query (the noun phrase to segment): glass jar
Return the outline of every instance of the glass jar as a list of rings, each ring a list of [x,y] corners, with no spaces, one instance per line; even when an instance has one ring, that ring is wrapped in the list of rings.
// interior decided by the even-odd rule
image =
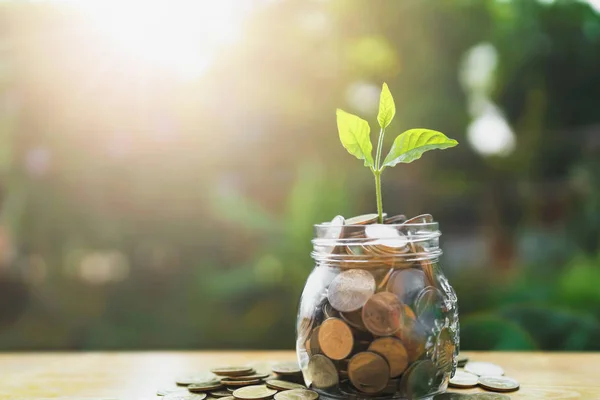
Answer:
[[[301,298],[297,324],[297,356],[307,385],[325,398],[354,398],[417,399],[444,392],[456,368],[459,342],[459,327],[456,295],[443,273],[438,262],[440,255],[438,225],[430,215],[419,216],[400,224],[376,224],[372,214],[346,220],[338,216],[330,223],[316,225],[312,256],[317,264],[308,278]]]

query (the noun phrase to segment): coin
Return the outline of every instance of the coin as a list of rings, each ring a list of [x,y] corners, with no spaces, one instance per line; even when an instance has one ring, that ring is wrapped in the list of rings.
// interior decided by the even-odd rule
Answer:
[[[246,400],[250,400],[265,399],[270,397],[277,393],[277,390],[271,389],[264,385],[254,385],[243,387],[238,389],[233,392],[233,396],[237,399]]]
[[[186,388],[178,387],[170,387],[168,388],[162,388],[158,390],[157,391],[156,395],[159,396],[165,396],[172,393],[177,393],[177,392],[186,394],[190,392]]]
[[[464,367],[469,360],[470,359],[466,356],[459,353],[457,357],[457,361],[458,367]]]
[[[207,394],[203,393],[193,393],[185,392],[183,393],[176,392],[165,395],[162,400],[204,400],[207,396]]]
[[[245,375],[237,376],[229,376],[224,379],[226,379],[231,381],[235,381],[239,380],[244,381],[244,380],[263,379],[267,378],[271,375],[266,373],[264,374],[260,374],[256,373],[258,374]]]
[[[347,219],[346,218],[345,225],[365,225],[372,224],[376,222],[378,217],[378,214],[364,214],[366,215],[361,215]]]
[[[350,381],[357,390],[366,393],[377,393],[383,390],[388,384],[390,373],[390,369],[385,358],[378,354],[370,351],[366,351],[358,353],[351,358],[348,364],[348,373]]]
[[[381,292],[371,296],[365,304],[362,311],[362,320],[368,330],[376,336],[387,336],[395,333],[400,329],[404,322],[404,306],[393,293],[385,292]]]
[[[436,321],[440,320],[442,317],[442,307],[444,300],[443,295],[440,290],[432,286],[427,286],[418,294],[415,303],[415,312],[421,322],[428,327],[433,328]]]
[[[273,372],[282,375],[296,375],[301,374],[301,370],[297,362],[293,361],[294,362],[281,362],[274,364],[271,368]]]
[[[331,387],[335,385],[339,382],[339,379],[336,368],[332,361],[323,355],[313,355],[309,360],[307,367],[306,378],[307,384],[314,386],[316,388],[322,389]]]
[[[245,375],[252,374],[254,371],[252,367],[244,367],[230,366],[222,367],[210,369],[213,374],[224,376],[232,376]]]
[[[361,331],[365,331],[367,330],[362,320],[362,310],[360,309],[352,312],[340,313],[340,317],[349,325]]]
[[[199,373],[201,374],[186,375],[182,375],[175,378],[176,384],[182,386],[187,386],[191,384],[198,383],[204,383],[210,381],[215,381],[214,375],[205,373]]]
[[[347,357],[351,352],[354,345],[354,341],[351,329],[348,326],[345,322],[337,318],[329,318],[322,323],[318,335],[318,339],[320,348],[324,354],[333,360],[341,360]]]
[[[519,382],[512,378],[501,376],[479,376],[479,385],[485,389],[493,391],[503,392],[507,392],[514,391],[519,389]]]
[[[444,393],[436,395],[432,399],[434,400],[458,400],[469,399],[473,399],[470,394],[450,393]]]
[[[293,390],[288,390],[277,393],[274,397],[275,400],[317,400],[319,396],[318,393],[311,390],[305,389],[291,389]]]
[[[499,376],[504,375],[503,369],[499,366],[495,364],[487,362],[475,362],[471,361],[466,364],[464,368],[466,372],[469,372],[479,376]]]
[[[401,390],[408,398],[413,399],[424,397],[429,394],[438,391],[444,379],[444,374],[440,372],[430,360],[422,360],[414,363],[403,375],[401,381]]]
[[[272,379],[265,382],[268,388],[279,390],[305,389],[307,388],[304,385],[292,382],[285,381],[276,379]]]
[[[223,384],[221,382],[217,381],[209,381],[205,382],[199,382],[192,384],[191,384],[186,388],[191,392],[207,392],[220,389],[223,388]]]
[[[418,359],[425,351],[425,345],[428,337],[426,330],[420,322],[416,318],[411,308],[405,305],[404,308],[404,323],[400,330],[394,335],[401,339],[407,351],[409,357],[409,361],[412,362]]]
[[[397,215],[385,218],[384,221],[385,224],[400,224],[404,223],[407,219],[405,215],[401,214]]]
[[[367,271],[360,269],[352,269],[343,272],[334,278],[329,287],[327,296],[330,303],[336,310],[343,312],[350,312],[355,311],[361,308],[375,291],[376,286],[374,277]]]
[[[412,304],[415,300],[418,294],[425,286],[426,279],[425,274],[422,270],[414,268],[408,268],[410,269],[398,270],[393,272],[386,286],[387,291],[396,294],[400,300],[406,304]]]
[[[479,380],[478,376],[462,370],[456,370],[454,377],[449,380],[449,384],[451,387],[462,388],[468,388],[472,387],[477,386]]]
[[[256,385],[262,383],[262,379],[239,380],[237,380],[221,379],[221,383],[223,384],[230,387],[240,387],[252,385]]]
[[[446,373],[450,373],[454,367],[454,362],[455,344],[453,340],[453,336],[451,332],[448,328],[443,328],[438,335],[436,340],[435,349],[434,360],[438,368]]]
[[[385,337],[374,340],[369,346],[368,350],[379,354],[385,358],[389,365],[390,369],[390,377],[394,378],[400,375],[408,367],[408,355],[404,346],[400,340],[394,337]]]
[[[220,400],[235,400],[235,397],[232,396],[230,392],[229,395],[230,396],[225,397],[221,397]]]
[[[231,396],[231,392],[224,390],[222,391],[211,391],[210,394],[212,396],[222,398]]]
[[[424,224],[431,223],[434,221],[432,215],[428,214],[423,214],[409,219],[404,222],[404,224]]]
[[[499,394],[483,393],[474,393],[469,396],[473,400],[510,400],[510,397],[506,395]]]
[[[329,302],[325,300],[325,304],[322,307],[323,315],[324,313],[325,318],[330,318],[337,317],[339,316],[339,312],[333,308]]]
[[[379,254],[384,255],[398,253],[403,253],[408,251],[408,242],[406,236],[398,231],[395,227],[381,224],[373,224],[365,227],[365,237],[375,240],[367,243],[366,249]]]
[[[329,243],[336,243],[338,239],[342,238],[343,228],[345,222],[344,217],[338,215],[328,224],[321,238],[324,243],[319,245],[318,248],[319,252],[326,253],[334,253],[337,247],[335,244],[331,245]],[[318,242],[321,243],[321,241]]]

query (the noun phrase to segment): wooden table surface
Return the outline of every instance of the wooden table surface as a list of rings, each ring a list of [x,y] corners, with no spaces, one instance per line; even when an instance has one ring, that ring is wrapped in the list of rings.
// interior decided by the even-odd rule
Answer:
[[[287,351],[265,352],[140,352],[100,353],[10,353],[0,354],[0,399],[37,399],[54,398],[77,399],[93,398],[114,399],[156,399],[155,393],[158,388],[173,386],[173,378],[178,375],[206,370],[214,366],[231,364],[236,365],[252,364],[259,367],[275,361],[295,360],[294,353]],[[521,384],[521,390],[509,394],[512,399],[600,399],[600,353],[527,353],[463,352],[472,360],[493,362],[503,367],[507,375],[518,379]],[[464,393],[477,392],[479,388],[460,391]]]

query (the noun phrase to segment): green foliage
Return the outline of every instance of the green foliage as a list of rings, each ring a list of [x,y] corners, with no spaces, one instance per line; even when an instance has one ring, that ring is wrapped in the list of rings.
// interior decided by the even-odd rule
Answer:
[[[357,158],[363,160],[365,166],[373,168],[372,147],[370,139],[370,128],[368,122],[354,115],[339,109],[336,112],[338,130],[341,143],[348,152]]]
[[[380,97],[379,110],[377,117],[380,127],[383,129],[387,128],[392,121],[395,115],[396,111],[394,100],[392,95],[386,83],[383,83],[382,89]]]
[[[455,139],[450,139],[440,132],[426,129],[412,129],[402,133],[395,139],[391,149],[384,161],[383,167],[392,167],[399,163],[409,163],[420,158],[424,152],[437,149],[444,149],[456,146],[458,143]]]
[[[471,316],[461,319],[461,347],[472,350],[532,350],[537,348],[535,342],[527,332],[523,328],[507,319],[498,316],[492,313],[487,313]]]

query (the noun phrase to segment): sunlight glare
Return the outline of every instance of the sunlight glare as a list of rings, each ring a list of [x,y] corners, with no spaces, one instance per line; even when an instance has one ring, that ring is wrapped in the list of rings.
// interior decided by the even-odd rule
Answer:
[[[212,60],[219,48],[235,41],[239,36],[239,29],[244,9],[238,1],[222,0],[209,2],[192,0],[153,1],[135,0],[116,1],[112,0],[96,0],[80,2],[73,0],[71,3],[83,11],[90,24],[97,32],[108,37],[121,52],[147,67],[164,69],[174,73],[183,79],[197,79],[210,65]]]

